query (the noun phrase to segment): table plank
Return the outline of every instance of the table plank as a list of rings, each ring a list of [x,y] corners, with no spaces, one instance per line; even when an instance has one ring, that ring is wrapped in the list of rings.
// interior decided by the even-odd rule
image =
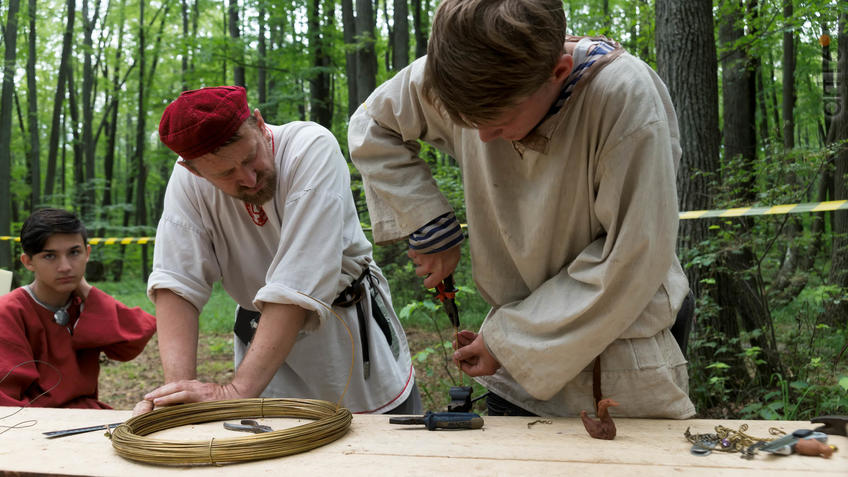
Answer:
[[[12,429],[0,435],[0,474],[9,475],[150,475],[230,473],[278,473],[323,475],[345,473],[347,477],[362,475],[432,475],[439,472],[461,473],[465,475],[576,475],[581,472],[603,475],[657,476],[679,474],[698,476],[734,475],[743,476],[848,475],[848,437],[830,436],[830,442],[841,449],[830,459],[800,456],[779,456],[759,454],[752,460],[741,459],[739,454],[715,453],[705,457],[691,455],[683,433],[688,426],[694,434],[712,432],[717,424],[736,429],[744,422],[750,425],[748,434],[767,437],[769,426],[776,426],[788,432],[814,426],[807,422],[616,419],[618,436],[612,441],[589,439],[579,419],[561,418],[527,427],[535,418],[511,417],[485,417],[484,429],[460,431],[428,431],[423,428],[391,425],[385,415],[355,415],[349,432],[337,441],[306,453],[274,459],[219,466],[184,466],[166,467],[132,462],[117,455],[103,431],[52,439],[45,439],[41,432],[118,422],[131,416],[129,411],[112,411],[29,408],[0,421],[6,426],[29,420],[37,421],[32,427]],[[160,432],[155,437],[180,440],[203,440],[241,435],[223,429],[220,422],[185,426]],[[260,419],[261,423],[279,429],[305,422],[296,419]],[[17,408],[0,407],[0,417],[14,412]]]

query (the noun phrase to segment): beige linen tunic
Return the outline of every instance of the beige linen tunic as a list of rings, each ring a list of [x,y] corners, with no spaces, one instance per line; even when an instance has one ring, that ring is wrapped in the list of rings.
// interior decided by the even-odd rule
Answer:
[[[259,209],[230,196],[180,165],[175,165],[166,190],[163,213],[158,225],[152,272],[148,281],[148,293],[152,301],[155,289],[170,289],[201,311],[209,299],[215,282],[220,281],[227,293],[243,308],[261,311],[265,303],[294,304],[308,311],[307,322],[285,361],[260,396],[322,399],[334,402],[344,393],[343,405],[354,412],[387,412],[404,402],[413,388],[414,374],[406,337],[393,309],[388,285],[372,256],[371,245],[362,231],[350,191],[350,173],[334,136],[316,123],[293,122],[280,126],[269,126],[277,175],[276,194]],[[393,337],[391,347],[374,319],[367,319],[367,330],[360,329],[356,306],[331,306],[335,298],[368,266],[375,281],[366,280],[367,293],[374,287],[386,306],[385,314]],[[370,345],[370,373],[366,379],[359,337],[364,332]],[[248,348],[234,336],[235,368],[240,364]],[[349,387],[347,383],[351,370],[351,337],[346,329],[350,330],[356,347]],[[360,303],[367,318],[373,316],[369,298]]]
[[[675,178],[680,152],[677,121],[667,90],[655,73],[643,62],[618,49],[597,63],[578,84],[565,106],[520,142],[480,140],[476,130],[459,127],[431,105],[421,93],[425,59],[418,60],[378,88],[355,113],[348,128],[351,157],[362,175],[377,244],[400,240],[450,208],[418,153],[420,138],[456,158],[462,170],[473,273],[478,290],[492,307],[480,330],[490,351],[503,366],[496,374],[477,381],[512,402],[538,414],[564,416],[593,409],[592,360],[601,355],[603,395],[622,404],[611,411],[614,416],[688,418],[696,412],[688,396],[686,361],[669,331],[689,287],[675,252],[678,218]]]

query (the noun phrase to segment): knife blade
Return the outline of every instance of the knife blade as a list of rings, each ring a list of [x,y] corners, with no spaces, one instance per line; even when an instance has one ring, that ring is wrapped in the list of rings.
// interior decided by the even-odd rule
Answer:
[[[43,434],[49,439],[84,433],[115,428],[124,423],[122,422],[109,424],[72,429],[44,432]]]

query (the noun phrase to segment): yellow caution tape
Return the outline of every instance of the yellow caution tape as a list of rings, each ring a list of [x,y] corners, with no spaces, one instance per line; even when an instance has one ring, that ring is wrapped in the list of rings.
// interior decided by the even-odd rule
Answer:
[[[848,200],[836,200],[836,201],[790,204],[756,207],[745,207],[715,210],[701,210],[680,212],[678,217],[682,220],[767,215],[780,215],[793,213],[824,212],[840,210],[848,210]],[[155,243],[155,237],[129,237],[121,238],[111,237],[109,238],[90,238],[89,243],[93,245],[101,244],[106,245],[126,245],[135,243],[142,244]],[[7,236],[0,236],[0,241],[9,241],[20,242],[19,237]],[[364,231],[369,231],[372,229],[362,224]],[[461,224],[464,229],[467,224]]]
[[[748,216],[767,215],[779,215],[793,213],[822,212],[848,209],[848,200],[839,200],[837,201],[832,201],[812,203],[804,203],[759,207],[746,207],[718,210],[705,210],[680,212],[679,217],[681,220],[711,218]]]

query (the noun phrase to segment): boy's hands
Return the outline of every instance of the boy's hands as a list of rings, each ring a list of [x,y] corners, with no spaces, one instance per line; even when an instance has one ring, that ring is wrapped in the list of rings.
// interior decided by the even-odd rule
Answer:
[[[444,251],[430,254],[420,254],[409,248],[407,254],[416,266],[415,273],[419,276],[426,277],[423,283],[426,288],[434,288],[446,277],[455,271],[461,253],[459,244],[453,247]]]
[[[456,334],[456,339],[453,344],[455,351],[453,355],[453,359],[463,372],[473,377],[478,376],[486,376],[494,374],[501,366],[495,357],[491,355],[486,345],[482,336],[469,330],[464,330]]]

